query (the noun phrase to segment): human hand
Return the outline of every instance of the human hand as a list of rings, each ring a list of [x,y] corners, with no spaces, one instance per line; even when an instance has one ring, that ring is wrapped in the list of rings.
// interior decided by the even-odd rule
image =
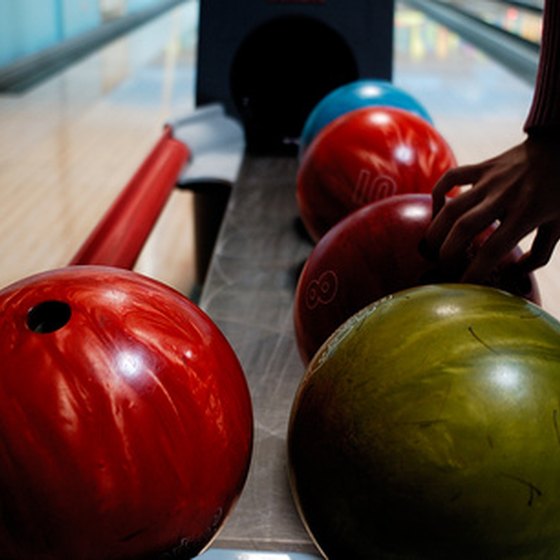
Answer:
[[[526,236],[536,229],[536,234],[530,249],[517,264],[519,273],[524,274],[544,265],[548,262],[560,237],[560,142],[542,138],[528,137],[524,142],[497,156],[478,164],[459,167],[449,171],[438,181],[433,191],[433,220],[426,234],[426,245],[432,254],[439,254],[439,259],[452,268],[468,250],[473,238],[493,224],[499,225],[476,253],[462,277],[463,282],[485,282],[507,254]],[[446,200],[445,194],[457,185],[472,185],[472,187],[454,198]]]

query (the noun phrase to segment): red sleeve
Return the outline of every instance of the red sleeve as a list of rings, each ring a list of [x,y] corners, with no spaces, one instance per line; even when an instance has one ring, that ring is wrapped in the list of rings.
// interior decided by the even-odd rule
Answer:
[[[555,132],[556,136],[560,130],[560,0],[545,0],[545,4],[543,16],[543,28],[538,72],[533,100],[524,128],[527,133],[542,133]]]

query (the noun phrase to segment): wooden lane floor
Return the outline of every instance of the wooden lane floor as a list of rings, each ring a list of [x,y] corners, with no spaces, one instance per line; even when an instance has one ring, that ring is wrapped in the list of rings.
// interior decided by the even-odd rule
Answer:
[[[60,74],[23,94],[0,96],[0,285],[4,286],[36,272],[63,266],[67,263],[157,141],[167,120],[189,114],[193,109],[194,73],[198,3],[188,2],[111,44]],[[178,191],[173,194],[140,259],[137,270],[166,282],[188,294],[194,278],[191,215],[192,196],[188,193]]]

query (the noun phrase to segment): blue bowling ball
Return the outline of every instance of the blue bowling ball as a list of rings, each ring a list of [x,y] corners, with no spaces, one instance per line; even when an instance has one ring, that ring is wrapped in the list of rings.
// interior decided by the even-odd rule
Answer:
[[[300,147],[299,152],[301,157],[314,138],[325,126],[338,117],[352,111],[363,107],[380,105],[394,107],[407,110],[418,115],[433,124],[431,117],[426,110],[415,98],[405,91],[384,80],[370,79],[363,79],[346,84],[332,91],[317,104],[307,118],[300,139]]]

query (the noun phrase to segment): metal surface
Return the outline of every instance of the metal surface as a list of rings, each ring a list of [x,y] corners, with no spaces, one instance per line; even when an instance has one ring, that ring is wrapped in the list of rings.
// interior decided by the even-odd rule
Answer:
[[[200,560],[317,560],[319,556],[296,553],[281,553],[263,552],[240,550],[218,549],[213,549],[200,556]]]
[[[253,400],[255,419],[255,447],[249,479],[240,500],[215,545],[262,550],[275,550],[311,552],[315,550],[296,513],[288,487],[285,443],[288,417],[295,392],[304,370],[294,339],[292,320],[292,302],[298,272],[312,247],[298,231],[295,192],[296,158],[246,157],[232,193],[201,297],[200,303],[222,330],[238,355],[247,376]]]
[[[192,159],[184,167],[178,179],[179,185],[184,188],[191,188],[196,189],[196,185],[209,179],[233,182],[238,175],[245,146],[245,141],[242,127],[240,123],[226,114],[223,105],[216,102],[208,105],[198,107],[195,111],[180,119],[171,122],[175,138],[188,145],[193,155]]]

